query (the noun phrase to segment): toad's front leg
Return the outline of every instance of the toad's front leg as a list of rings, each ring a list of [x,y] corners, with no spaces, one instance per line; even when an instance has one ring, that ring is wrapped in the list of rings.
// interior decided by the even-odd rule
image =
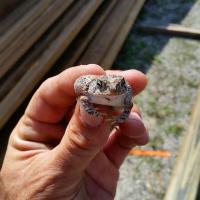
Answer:
[[[121,123],[123,123],[128,117],[130,113],[133,106],[132,99],[132,90],[131,86],[128,86],[127,89],[126,98],[125,96],[124,103],[124,109],[121,115],[118,116],[115,121],[116,121],[116,124]]]
[[[125,105],[124,109],[121,115],[118,116],[115,121],[117,121],[114,123],[118,124],[119,123],[123,123],[128,117],[130,113],[133,106],[133,104],[134,103],[130,102],[129,103]]]
[[[89,114],[97,117],[100,116],[101,113],[99,112],[95,109],[90,101],[89,97],[87,96],[81,96],[79,99],[80,102],[87,113]]]

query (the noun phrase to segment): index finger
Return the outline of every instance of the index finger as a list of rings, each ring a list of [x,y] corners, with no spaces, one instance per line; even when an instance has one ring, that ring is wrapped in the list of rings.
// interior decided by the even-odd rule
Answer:
[[[75,104],[76,100],[74,89],[74,83],[77,78],[83,75],[91,74],[98,75],[102,75],[106,73],[100,66],[93,64],[89,65],[83,65],[69,68],[56,76],[48,79],[41,85],[32,98],[25,112],[25,115],[32,119],[40,122],[51,123],[56,123],[61,121],[65,116],[69,108]]]

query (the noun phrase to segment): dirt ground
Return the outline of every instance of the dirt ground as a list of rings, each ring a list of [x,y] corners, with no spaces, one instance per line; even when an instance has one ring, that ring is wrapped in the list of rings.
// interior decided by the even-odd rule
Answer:
[[[154,157],[128,156],[125,162],[121,168],[121,173],[117,191],[116,200],[160,200],[164,197],[179,150],[181,140],[187,132],[188,125],[193,103],[194,104],[200,82],[200,40],[166,36],[157,34],[142,33],[138,27],[141,25],[166,25],[169,23],[181,24],[188,27],[200,28],[200,0],[179,0],[175,1],[171,0],[166,1],[156,0],[147,0],[143,9],[138,19],[114,65],[118,69],[126,69],[135,68],[147,73],[149,81],[148,86],[143,93],[135,97],[135,103],[139,105],[141,109],[144,121],[149,131],[150,139],[149,144],[140,148],[151,150],[165,150],[170,152],[172,156],[164,158],[158,157]]]

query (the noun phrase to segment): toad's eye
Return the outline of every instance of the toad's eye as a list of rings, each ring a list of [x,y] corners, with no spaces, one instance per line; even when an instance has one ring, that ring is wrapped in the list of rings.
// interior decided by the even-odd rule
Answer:
[[[120,82],[120,86],[123,86],[121,87],[125,86],[126,82],[125,83],[124,77]]]
[[[101,81],[102,80],[97,80],[97,85],[100,90],[105,90],[106,86],[105,82]]]
[[[97,80],[97,84],[99,88],[102,88],[103,86],[103,81],[99,80]]]
[[[124,79],[120,79],[122,80],[116,85],[116,93],[119,94],[124,93],[122,92],[126,91],[126,83]]]

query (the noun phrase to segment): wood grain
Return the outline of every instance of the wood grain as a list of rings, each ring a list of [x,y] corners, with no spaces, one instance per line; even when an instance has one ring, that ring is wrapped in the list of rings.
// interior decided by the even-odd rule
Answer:
[[[79,34],[76,38],[76,39],[70,46],[65,53],[62,58],[62,64],[58,64],[62,66],[56,71],[53,73],[58,73],[63,70],[69,67],[74,66],[76,65],[78,60],[83,53],[85,51],[89,44],[95,36],[107,18],[110,13],[111,11],[112,13],[113,8],[117,2],[117,0],[114,0],[110,1],[105,1],[98,10],[89,22]]]
[[[0,80],[0,101],[2,101],[4,97],[8,94],[24,74],[29,70],[32,65],[45,51],[49,46],[58,36],[63,30],[64,29],[63,27],[67,26],[78,13],[84,5],[86,1],[79,1],[71,7],[70,6],[70,10],[65,12],[65,13],[60,20],[59,19],[55,25],[44,35],[39,39],[29,51],[26,55],[21,58],[19,63],[12,68],[12,71],[5,76],[1,79]]]
[[[0,67],[1,65],[0,72],[0,78],[4,76],[6,73],[17,61],[41,36],[49,27],[65,10],[73,1],[74,0],[67,0],[69,1],[61,0],[56,0],[58,1],[54,1],[44,13],[26,29],[20,34],[18,38],[13,41],[13,43],[0,54]]]
[[[20,33],[26,29],[41,15],[42,15],[50,5],[53,1],[54,0],[43,0],[45,1],[41,1],[37,4],[30,10],[17,22],[12,26],[10,28],[5,34],[0,37],[0,54],[14,41]]]
[[[98,32],[93,40],[89,44],[87,49],[81,57],[78,63],[79,64],[83,64],[94,63],[99,64],[105,55],[105,52],[106,54],[108,48],[113,44],[113,39],[118,33],[124,21],[128,15],[131,10],[133,4],[134,5],[135,4],[135,0],[126,0],[122,1],[119,1],[112,12],[108,17],[106,21],[99,31]]]
[[[7,31],[18,21],[28,12],[38,3],[38,0],[34,0],[28,1],[30,0],[26,0],[24,1],[16,8],[6,17],[0,21],[0,36],[1,38],[6,31]]]
[[[80,11],[71,21],[67,26],[65,26],[63,30],[53,42],[49,46],[38,59],[34,62],[30,68],[10,92],[3,100],[0,104],[1,115],[0,116],[0,129],[3,126],[15,111],[17,108],[30,93],[34,87],[41,79],[53,65],[62,54],[76,36],[91,17],[103,1],[104,0],[94,0],[92,1],[85,1],[84,7]]]

